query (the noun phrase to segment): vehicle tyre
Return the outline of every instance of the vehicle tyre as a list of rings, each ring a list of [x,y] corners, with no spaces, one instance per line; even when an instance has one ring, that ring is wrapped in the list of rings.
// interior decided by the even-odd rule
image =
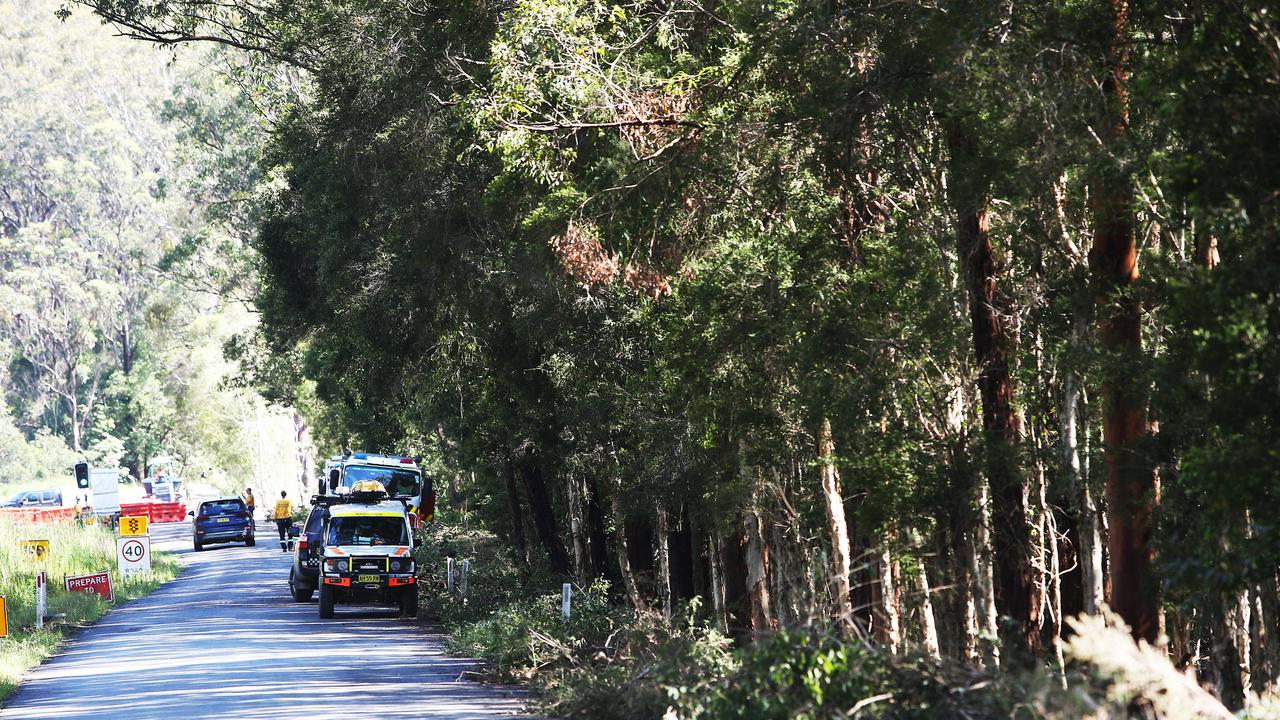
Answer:
[[[310,586],[300,583],[296,579],[295,572],[291,569],[289,582],[290,592],[291,596],[295,602],[302,603],[308,602],[312,599],[313,590]]]
[[[256,544],[256,540],[254,536],[250,535],[245,541],[245,547],[254,547]]]
[[[319,590],[319,617],[323,619],[328,619],[333,617],[334,613],[334,592],[330,586],[321,584]]]
[[[416,585],[411,585],[401,591],[399,602],[400,610],[400,615],[405,618],[416,618],[418,606],[418,593]]]
[[[194,550],[196,552],[201,552],[204,548],[203,544],[199,542],[193,542]]]

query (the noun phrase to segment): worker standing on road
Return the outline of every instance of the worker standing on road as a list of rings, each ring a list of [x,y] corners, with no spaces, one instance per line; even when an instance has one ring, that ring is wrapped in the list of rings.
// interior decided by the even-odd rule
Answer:
[[[251,523],[254,522],[254,515],[256,508],[255,499],[251,488],[246,488],[242,499],[249,514]]]
[[[282,552],[288,552],[286,536],[288,530],[292,524],[292,507],[291,502],[287,499],[287,495],[286,491],[281,491],[280,498],[276,503],[273,516],[277,525]]]

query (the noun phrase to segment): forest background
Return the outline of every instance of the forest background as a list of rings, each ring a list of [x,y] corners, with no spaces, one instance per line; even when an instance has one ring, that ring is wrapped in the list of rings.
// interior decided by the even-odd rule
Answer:
[[[325,453],[345,446],[423,453],[439,480],[449,540],[511,570],[497,606],[474,609],[461,641],[511,667],[599,670],[596,701],[648,687],[647,712],[755,716],[892,712],[906,707],[919,670],[945,688],[987,687],[963,672],[1054,672],[1073,688],[1069,617],[1113,608],[1137,638],[1152,642],[1233,710],[1274,691],[1280,671],[1280,464],[1274,439],[1280,387],[1277,214],[1280,27],[1267,3],[1178,2],[1135,8],[1122,0],[1054,3],[624,2],[581,0],[230,3],[90,1],[60,6],[73,21],[92,12],[141,46],[217,45],[229,80],[230,141],[204,139],[212,196],[246,198],[225,218],[210,201],[171,257],[242,285],[260,319],[224,345],[246,383],[301,418]],[[565,578],[598,590],[601,627],[647,628],[624,645],[588,626],[569,635],[519,611]],[[195,100],[197,139],[224,117]],[[966,702],[947,690],[929,702]]]
[[[5,412],[0,413],[0,497],[19,490],[58,488],[73,502],[72,464],[84,458],[97,467],[120,468],[135,482],[160,470],[183,477],[198,493],[241,491],[246,487],[296,490],[303,476],[299,448],[308,442],[300,415],[268,405],[256,392],[235,381],[238,368],[224,357],[223,345],[253,328],[257,320],[248,303],[251,271],[246,265],[247,197],[252,191],[263,125],[215,53],[165,54],[121,40],[87,14],[59,21],[56,2],[5,2],[0,4],[0,379]]]

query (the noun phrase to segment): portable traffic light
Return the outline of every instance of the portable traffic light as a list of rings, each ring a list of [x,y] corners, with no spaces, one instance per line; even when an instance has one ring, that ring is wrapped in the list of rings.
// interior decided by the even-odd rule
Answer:
[[[89,489],[91,486],[89,474],[89,464],[86,462],[79,462],[75,464],[74,469],[77,487],[81,489]]]

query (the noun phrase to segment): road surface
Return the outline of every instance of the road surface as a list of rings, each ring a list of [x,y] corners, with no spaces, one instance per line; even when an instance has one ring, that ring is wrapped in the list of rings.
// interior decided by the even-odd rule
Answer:
[[[290,556],[281,552],[273,530],[260,525],[258,547],[219,546],[193,553],[187,524],[152,525],[153,547],[178,551],[188,567],[180,577],[151,595],[114,610],[68,643],[63,651],[32,672],[0,712],[4,720],[88,718],[122,720],[220,718],[238,719],[409,718],[476,720],[519,714],[523,697],[515,690],[477,684],[464,676],[473,663],[444,656],[441,637],[396,617],[393,608],[339,605],[334,620],[320,621],[315,603],[296,604],[286,591]]]

